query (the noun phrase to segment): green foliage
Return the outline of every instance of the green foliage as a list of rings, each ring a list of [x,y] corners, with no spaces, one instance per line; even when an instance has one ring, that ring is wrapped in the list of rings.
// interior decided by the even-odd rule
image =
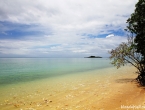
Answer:
[[[128,40],[128,42],[124,42],[119,45],[119,46],[114,49],[112,49],[109,53],[111,54],[110,58],[112,62],[111,63],[118,68],[120,68],[120,67],[125,65],[129,63],[130,64],[137,68],[138,72],[137,70],[138,75],[137,80],[140,84],[145,86],[145,66],[142,62],[143,58],[141,54],[136,52],[136,45],[135,45],[133,37],[129,37]]]
[[[128,24],[127,29],[124,29],[128,32],[131,33],[132,37],[129,37],[128,41],[127,43],[123,43],[118,46],[118,47],[113,50],[109,52],[111,54],[110,59],[112,59],[112,64],[118,68],[125,65],[125,64],[129,63],[135,67],[137,68],[138,77],[136,78],[139,83],[144,86],[145,86],[145,0],[139,0],[137,4],[135,5],[136,9],[135,9],[134,13],[132,13],[130,18],[127,21]],[[135,36],[135,39],[133,39],[133,36]]]
[[[136,48],[133,41],[133,37],[131,37],[127,40],[129,41],[125,43],[126,42],[121,43],[117,48],[113,49],[109,52],[111,54],[110,58],[112,61],[111,63],[118,68],[120,68],[120,67],[125,65],[125,64],[129,63],[135,67],[140,71],[141,71],[142,65],[140,62],[142,61],[142,56],[141,54],[136,52]]]
[[[137,51],[137,52],[141,53],[144,59],[144,60],[141,62],[145,64],[145,0],[139,0],[137,4],[135,5],[136,9],[135,9],[134,13],[131,14],[131,16],[127,21],[128,25],[126,30],[129,32],[130,32],[136,35],[135,40]]]
[[[134,6],[136,7],[134,13],[132,13],[130,18],[127,21],[128,25],[126,31],[127,31],[135,35],[135,40],[134,40],[135,42],[133,46],[136,50],[135,51],[141,54],[141,59],[140,57],[141,61],[140,59],[139,62],[140,67],[137,66],[137,69],[140,71],[138,72],[139,74],[137,78],[137,79],[140,84],[145,86],[145,0],[139,0],[137,4]],[[132,46],[131,48],[133,49]]]

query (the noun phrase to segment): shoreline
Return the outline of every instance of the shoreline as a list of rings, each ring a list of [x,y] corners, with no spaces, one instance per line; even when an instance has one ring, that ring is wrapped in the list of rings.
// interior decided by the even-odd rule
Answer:
[[[33,81],[35,82],[21,84],[8,89],[7,87],[7,93],[2,93],[4,96],[0,100],[0,108],[4,110],[9,110],[7,109],[16,110],[23,110],[27,109],[40,110],[72,110],[90,110],[101,110],[101,109],[105,110],[109,110],[119,109],[117,110],[125,109],[126,106],[134,105],[138,106],[139,105],[145,106],[145,97],[144,95],[145,91],[142,87],[138,87],[136,83],[132,80],[136,78],[137,74],[134,74],[135,70],[135,68],[128,66],[127,67],[123,67],[119,69],[114,68],[108,68],[102,71],[102,70],[95,71],[81,75],[77,74],[69,75],[65,77],[60,77],[55,80],[55,78],[50,80],[45,79],[40,81]],[[99,72],[101,74],[96,74],[95,72]],[[109,72],[106,75],[105,72]]]

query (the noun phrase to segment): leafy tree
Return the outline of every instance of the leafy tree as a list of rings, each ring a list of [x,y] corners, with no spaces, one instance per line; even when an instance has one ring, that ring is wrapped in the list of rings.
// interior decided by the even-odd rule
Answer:
[[[145,75],[144,77],[145,66],[141,63],[142,61],[142,56],[141,54],[136,52],[135,44],[134,41],[134,37],[132,36],[133,37],[128,37],[128,42],[124,42],[120,44],[117,48],[113,49],[110,51],[108,52],[111,54],[110,58],[112,61],[111,63],[118,68],[120,68],[120,67],[125,65],[129,63],[130,64],[134,66],[136,68],[137,68],[138,77],[136,78],[139,83],[144,86],[145,84]]]
[[[135,6],[136,7],[134,13],[132,13],[130,18],[128,18],[127,22],[128,24],[127,29],[124,30],[129,31],[127,32],[131,33],[131,37],[128,38],[128,42],[120,44],[117,48],[109,52],[111,54],[110,58],[113,59],[112,62],[112,64],[118,68],[125,65],[125,64],[129,63],[133,65],[133,66],[137,68],[138,77],[136,78],[139,83],[144,86],[145,86],[145,0],[139,0]],[[135,38],[133,37],[134,35],[135,37]]]
[[[139,0],[137,4],[135,5],[136,9],[135,9],[134,13],[131,14],[131,16],[127,21],[128,25],[126,30],[136,35],[135,40],[137,51],[138,52],[142,54],[143,58],[142,64],[143,62],[145,65],[145,0]]]

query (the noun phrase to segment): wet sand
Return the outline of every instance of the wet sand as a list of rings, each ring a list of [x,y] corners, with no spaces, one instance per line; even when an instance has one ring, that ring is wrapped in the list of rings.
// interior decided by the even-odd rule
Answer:
[[[141,87],[139,87],[133,79],[135,79],[137,75],[138,74],[135,74],[136,69],[132,67],[124,67],[122,68],[117,70],[116,68],[109,68],[102,70],[92,71],[84,73],[72,74],[70,74],[66,76],[61,76],[49,79],[45,79],[37,81],[28,82],[18,84],[14,84],[0,88],[0,92],[1,96],[0,101],[0,109],[3,110],[127,110],[127,108],[124,107],[129,106],[140,106],[139,110],[145,109],[145,108],[142,107],[145,106],[145,89]],[[132,108],[129,108],[129,109],[132,110]]]

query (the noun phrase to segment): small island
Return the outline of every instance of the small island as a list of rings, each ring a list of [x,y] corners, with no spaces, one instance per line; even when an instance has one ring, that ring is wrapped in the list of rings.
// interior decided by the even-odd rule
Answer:
[[[99,56],[90,56],[88,57],[84,57],[87,58],[103,58]]]

